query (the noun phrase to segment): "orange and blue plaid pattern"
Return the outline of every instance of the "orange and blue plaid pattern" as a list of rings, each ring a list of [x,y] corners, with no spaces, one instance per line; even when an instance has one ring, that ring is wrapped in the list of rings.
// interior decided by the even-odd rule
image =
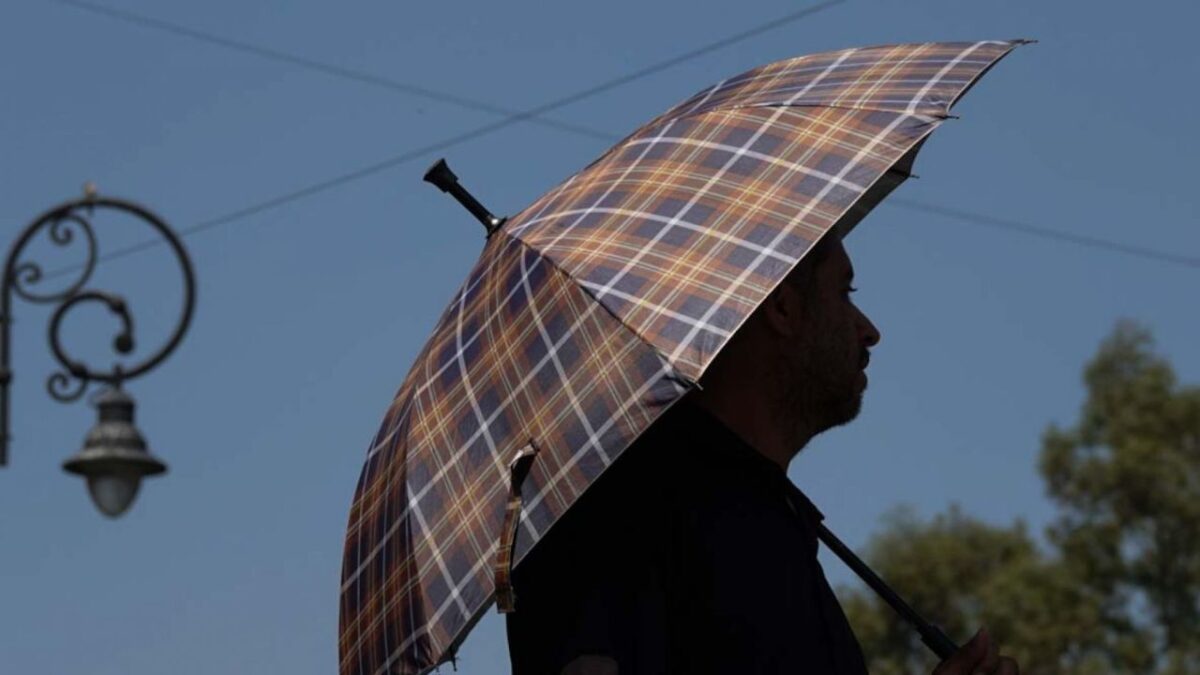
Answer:
[[[979,77],[1023,40],[892,45],[824,53],[773,63],[711,86],[647,124],[513,218],[492,237],[404,380],[367,454],[350,512],[341,586],[339,651],[341,675],[421,674],[448,660],[495,596],[492,564],[497,556],[510,484],[510,461],[531,442],[540,450],[521,489],[522,507],[513,559],[517,564],[574,501],[659,415],[692,387],[725,343],[822,235],[842,236],[907,176],[919,147]]]

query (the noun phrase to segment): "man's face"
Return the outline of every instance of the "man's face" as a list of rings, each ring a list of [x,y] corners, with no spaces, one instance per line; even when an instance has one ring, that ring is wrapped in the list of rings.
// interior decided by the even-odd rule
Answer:
[[[847,423],[858,415],[867,381],[865,371],[869,358],[868,350],[881,339],[878,330],[851,300],[853,268],[844,248],[839,240],[813,271],[810,288],[800,290],[798,294],[802,299],[801,311],[796,314],[795,325],[797,338],[789,359],[788,406],[794,410],[805,410],[804,415],[821,430]]]

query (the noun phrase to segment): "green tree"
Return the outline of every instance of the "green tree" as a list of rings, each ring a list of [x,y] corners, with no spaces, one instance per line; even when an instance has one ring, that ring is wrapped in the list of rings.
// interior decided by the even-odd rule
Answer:
[[[1047,532],[1050,551],[1040,550],[1019,521],[1010,527],[988,525],[953,508],[925,523],[904,509],[893,513],[867,547],[866,556],[878,572],[928,618],[936,618],[951,636],[964,639],[983,623],[1029,673],[1092,675],[1127,672],[1166,675],[1200,672],[1200,446],[1200,388],[1178,386],[1169,363],[1152,353],[1150,333],[1132,323],[1121,322],[1084,370],[1088,393],[1077,425],[1067,429],[1051,426],[1044,434],[1039,468],[1060,514]],[[929,673],[936,663],[916,635],[868,590],[842,588],[843,604],[876,675]]]
[[[1022,672],[1034,675],[1066,673],[1093,674],[1106,672],[1106,632],[1104,599],[1078,583],[1066,567],[1042,554],[1020,522],[1008,527],[993,526],[972,518],[955,507],[927,522],[919,521],[909,510],[898,510],[888,517],[884,531],[873,538],[866,555],[878,573],[927,618],[938,621],[947,634],[964,641],[983,624],[1022,665]],[[913,630],[869,591],[842,589],[843,605],[869,660],[870,672],[876,675],[894,675],[931,672],[937,662]],[[1144,667],[1119,672],[1147,672]]]
[[[1089,393],[1077,425],[1068,429],[1050,428],[1044,436],[1040,467],[1050,495],[1061,508],[1061,515],[1048,534],[1076,578],[1109,599],[1106,615],[1113,620],[1131,620],[1130,604],[1144,604],[1148,616],[1138,617],[1151,633],[1163,673],[1200,673],[1200,388],[1179,386],[1170,363],[1153,353],[1150,332],[1132,323],[1121,322],[1086,368],[1085,379]]]

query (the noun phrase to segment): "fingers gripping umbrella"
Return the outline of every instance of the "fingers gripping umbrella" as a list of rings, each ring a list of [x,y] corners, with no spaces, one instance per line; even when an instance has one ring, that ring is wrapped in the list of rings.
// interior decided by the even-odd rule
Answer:
[[[458,196],[488,228],[482,255],[443,314],[401,385],[367,453],[349,516],[342,573],[339,649],[342,675],[423,673],[448,660],[494,598],[504,612],[515,606],[507,574],[601,473],[664,411],[692,388],[728,339],[822,236],[843,236],[908,175],[922,142],[948,117],[950,108],[989,68],[1024,40],[894,45],[822,53],[773,63],[715,84],[649,122],[509,220],[494,217],[466,194],[443,163],[428,178]]]

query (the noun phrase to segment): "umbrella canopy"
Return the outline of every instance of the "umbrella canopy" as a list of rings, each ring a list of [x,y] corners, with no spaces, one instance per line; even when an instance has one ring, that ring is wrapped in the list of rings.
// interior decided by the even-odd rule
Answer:
[[[992,65],[1025,40],[891,45],[829,52],[776,62],[714,84],[645,125],[497,229],[404,379],[370,447],[351,508],[345,544],[340,610],[340,669],[343,675],[418,674],[452,658],[457,646],[503,588],[509,562],[520,560],[600,474],[658,417],[692,387],[731,336],[822,236],[843,236],[907,176],[922,142],[948,117],[950,108]]]

